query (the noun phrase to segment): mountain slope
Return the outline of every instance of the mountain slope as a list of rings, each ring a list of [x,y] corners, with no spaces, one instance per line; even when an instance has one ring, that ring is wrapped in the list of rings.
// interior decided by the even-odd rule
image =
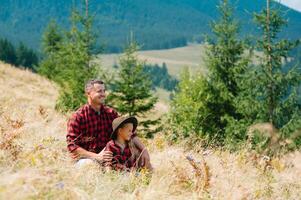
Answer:
[[[218,0],[145,0],[90,0],[90,12],[95,15],[95,30],[98,35],[102,35],[100,39],[105,45],[106,50],[110,52],[116,52],[121,50],[127,40],[129,33],[132,31],[139,42],[143,44],[143,49],[162,49],[185,45],[187,41],[194,40],[198,40],[202,34],[209,33],[209,22],[217,17],[218,13],[216,7]],[[38,48],[40,44],[41,35],[50,19],[54,18],[62,25],[66,27],[68,23],[68,17],[73,4],[78,7],[80,0],[65,0],[67,1],[54,0],[50,1],[46,0],[33,1],[35,0],[0,0],[0,36],[6,37],[15,42],[19,41],[23,41],[31,47]],[[255,29],[251,22],[252,20],[252,13],[259,10],[265,6],[264,1],[260,0],[233,0],[236,4],[236,9],[235,16],[243,23],[242,32],[246,34],[252,33]],[[289,27],[284,31],[283,35],[290,38],[301,38],[301,13],[291,10],[279,4],[276,6],[287,12],[287,16],[289,19]]]

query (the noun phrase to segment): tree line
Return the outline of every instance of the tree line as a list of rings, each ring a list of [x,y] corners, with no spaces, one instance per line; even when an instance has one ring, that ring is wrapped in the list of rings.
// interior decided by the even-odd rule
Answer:
[[[174,77],[169,74],[166,63],[164,62],[163,62],[161,67],[159,64],[154,64],[144,63],[143,68],[143,72],[147,74],[150,78],[152,87],[152,90],[156,90],[156,88],[162,88],[170,92],[175,90],[177,85],[179,81]],[[113,68],[118,69],[119,67],[119,65],[114,63]]]
[[[38,64],[39,60],[37,53],[33,50],[24,45],[21,41],[18,45],[18,46],[13,45],[10,41],[4,38],[0,38],[0,60],[13,65],[31,69],[31,70],[35,70],[35,68]]]
[[[163,63],[162,66],[161,66],[157,64],[153,65],[149,64],[145,64],[143,70],[144,72],[148,74],[151,79],[152,85],[153,90],[154,90],[158,87],[162,88],[168,91],[174,91],[179,81],[175,78],[169,74],[166,63]]]

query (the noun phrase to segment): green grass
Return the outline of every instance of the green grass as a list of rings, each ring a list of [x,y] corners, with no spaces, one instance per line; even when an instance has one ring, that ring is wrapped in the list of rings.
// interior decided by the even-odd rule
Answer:
[[[203,45],[189,45],[189,46],[178,48],[164,50],[160,50],[138,51],[138,55],[141,60],[145,60],[148,64],[157,64],[161,66],[164,62],[167,64],[168,72],[175,77],[179,77],[179,75],[184,68],[184,67],[188,67],[192,70],[201,70],[205,71],[204,60],[205,49]],[[114,64],[118,64],[121,54],[106,54],[102,55],[99,55],[97,63],[101,63],[104,68],[109,70],[113,72],[114,71],[113,66]]]

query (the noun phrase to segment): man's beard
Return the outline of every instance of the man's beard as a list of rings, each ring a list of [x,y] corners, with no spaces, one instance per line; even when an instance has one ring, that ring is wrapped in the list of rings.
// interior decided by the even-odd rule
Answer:
[[[95,99],[93,102],[94,104],[99,105],[103,104],[105,101],[106,100],[102,98],[100,99]]]

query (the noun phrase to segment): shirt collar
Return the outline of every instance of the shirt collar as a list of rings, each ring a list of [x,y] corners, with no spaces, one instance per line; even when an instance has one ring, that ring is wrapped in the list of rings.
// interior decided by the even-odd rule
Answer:
[[[104,105],[102,104],[100,108],[99,112],[94,110],[90,104],[88,102],[87,105],[89,109],[90,110],[94,113],[96,114],[100,114],[104,109]]]
[[[119,144],[114,141],[116,140],[113,140],[114,145],[116,146],[120,149],[122,149],[120,145]],[[125,145],[124,149],[127,148],[128,148],[128,142],[126,142]]]

